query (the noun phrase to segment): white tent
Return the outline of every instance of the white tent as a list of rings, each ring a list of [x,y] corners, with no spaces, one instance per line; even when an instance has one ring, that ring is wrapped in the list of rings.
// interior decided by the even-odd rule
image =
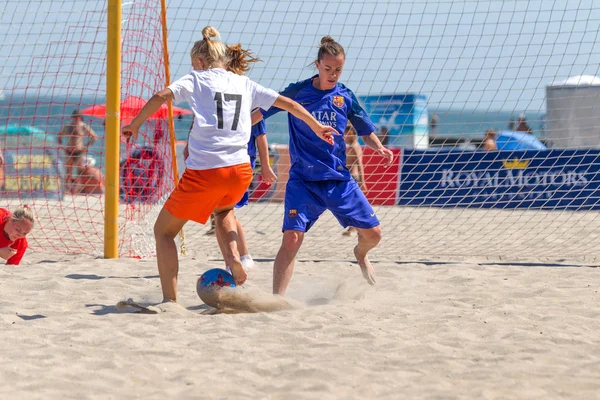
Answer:
[[[548,86],[555,87],[567,87],[565,86],[574,87],[593,86],[600,85],[600,78],[595,76],[587,75],[579,75],[571,77],[566,79],[553,82]]]
[[[546,115],[545,136],[552,148],[581,148],[600,147],[600,77],[585,75],[579,75],[552,82],[546,89],[547,111]]]

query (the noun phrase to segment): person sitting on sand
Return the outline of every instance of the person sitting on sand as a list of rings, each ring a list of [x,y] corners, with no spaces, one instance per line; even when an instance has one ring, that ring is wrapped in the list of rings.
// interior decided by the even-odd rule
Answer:
[[[87,157],[79,173],[74,182],[72,189],[72,194],[104,194],[104,178],[102,173],[99,168],[95,167],[95,160],[91,157]]]

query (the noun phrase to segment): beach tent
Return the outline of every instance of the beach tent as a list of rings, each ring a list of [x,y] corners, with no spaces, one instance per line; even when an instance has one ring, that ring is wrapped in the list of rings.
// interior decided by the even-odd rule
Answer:
[[[555,81],[546,87],[546,106],[547,110],[544,137],[551,142],[553,148],[598,148],[600,141],[600,78],[592,75],[578,75],[563,80]]]
[[[498,150],[547,150],[547,147],[533,135],[525,132],[515,131],[503,131],[498,133],[496,140]]]

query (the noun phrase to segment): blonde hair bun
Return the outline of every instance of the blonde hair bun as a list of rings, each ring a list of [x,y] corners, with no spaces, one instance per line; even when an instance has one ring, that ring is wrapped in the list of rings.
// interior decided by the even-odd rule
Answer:
[[[211,26],[206,26],[202,31],[202,36],[204,40],[211,40],[211,38],[217,38],[220,36],[219,31],[215,28]]]

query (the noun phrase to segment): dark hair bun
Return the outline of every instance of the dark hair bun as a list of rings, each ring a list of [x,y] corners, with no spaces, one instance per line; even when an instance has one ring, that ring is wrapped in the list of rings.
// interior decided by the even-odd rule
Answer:
[[[322,45],[329,44],[333,44],[337,42],[330,36],[328,35],[322,38],[320,44]]]

